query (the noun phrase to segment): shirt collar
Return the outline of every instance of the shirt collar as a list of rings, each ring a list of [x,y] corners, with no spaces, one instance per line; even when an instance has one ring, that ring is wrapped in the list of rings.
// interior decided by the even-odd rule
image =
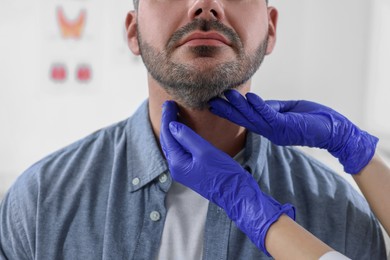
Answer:
[[[129,118],[126,129],[127,141],[127,165],[132,183],[130,191],[135,191],[141,188],[157,178],[160,174],[168,172],[168,167],[165,159],[160,150],[159,145],[153,132],[149,117],[148,106],[148,101],[146,100],[138,109],[133,116]]]
[[[270,145],[269,141],[263,137],[249,131],[247,133],[245,148],[245,157],[243,167],[255,177],[255,179],[259,179],[262,172],[266,163],[267,154],[267,150]],[[260,176],[254,176],[258,174]]]

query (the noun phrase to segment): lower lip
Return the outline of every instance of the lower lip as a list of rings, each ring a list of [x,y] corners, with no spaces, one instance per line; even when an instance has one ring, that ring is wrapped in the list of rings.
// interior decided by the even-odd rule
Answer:
[[[214,39],[194,39],[185,43],[185,45],[190,46],[219,46],[226,45],[226,44],[218,40]]]

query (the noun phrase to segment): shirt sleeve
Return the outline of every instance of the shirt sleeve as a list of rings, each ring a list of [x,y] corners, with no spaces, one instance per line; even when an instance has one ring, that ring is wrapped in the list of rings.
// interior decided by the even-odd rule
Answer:
[[[25,172],[10,189],[0,204],[0,259],[12,259],[25,260],[34,258],[35,238],[35,220],[37,212],[36,207],[36,182],[34,179],[34,174],[31,172]]]
[[[335,251],[332,251],[328,252],[319,258],[319,260],[351,260],[351,259],[340,253]]]
[[[0,259],[28,259],[25,249],[26,240],[25,239],[25,235],[23,235],[23,230],[21,227],[21,221],[18,215],[18,211],[16,208],[17,206],[13,197],[14,193],[10,190],[2,202],[0,210],[1,221],[0,226]]]

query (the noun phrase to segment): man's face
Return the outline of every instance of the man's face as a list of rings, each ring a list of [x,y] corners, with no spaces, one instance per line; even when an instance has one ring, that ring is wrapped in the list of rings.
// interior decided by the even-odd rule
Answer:
[[[186,106],[195,109],[204,109],[209,99],[218,95],[228,89],[238,87],[250,79],[260,65],[266,53],[271,52],[267,49],[268,43],[269,21],[267,5],[264,0],[140,0],[137,21],[137,33],[140,52],[146,67],[153,78],[174,98]]]

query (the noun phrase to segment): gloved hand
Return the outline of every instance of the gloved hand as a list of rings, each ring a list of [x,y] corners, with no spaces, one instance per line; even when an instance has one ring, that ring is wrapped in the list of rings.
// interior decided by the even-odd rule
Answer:
[[[274,143],[278,145],[299,145],[327,149],[331,154],[337,158],[344,167],[345,172],[355,174],[359,172],[367,165],[374,155],[378,139],[364,131],[361,130],[342,115],[327,107],[313,102],[305,101],[264,101],[259,97],[252,93],[246,93],[246,99],[235,90],[230,90],[225,92],[225,96],[228,101],[221,98],[212,99],[209,103],[211,112],[219,116],[229,120],[267,138]]]
[[[186,126],[176,121],[177,119],[178,109],[176,105],[173,101],[167,101],[163,107],[162,120],[160,138],[162,149],[167,159],[171,175],[173,179],[190,188],[212,202],[223,208],[229,217],[252,241],[256,246],[268,255],[265,246],[265,237],[269,228],[282,214],[286,214],[295,220],[295,212],[293,206],[289,204],[281,205],[271,197],[263,193],[260,189],[257,183],[250,174],[228,155],[213,146]]]

